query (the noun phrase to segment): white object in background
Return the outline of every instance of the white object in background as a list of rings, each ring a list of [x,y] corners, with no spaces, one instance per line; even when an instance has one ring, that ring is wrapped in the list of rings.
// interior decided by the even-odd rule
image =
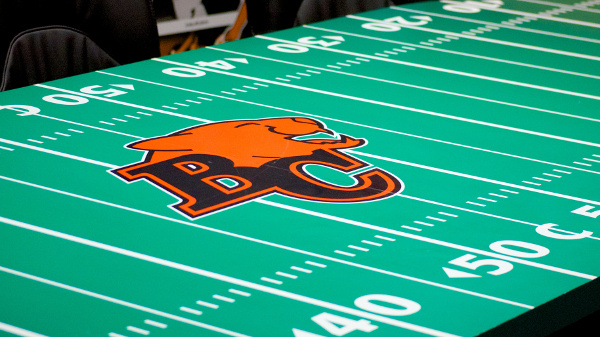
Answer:
[[[226,27],[234,23],[238,15],[236,11],[231,11],[217,14],[213,14],[203,17],[187,19],[166,21],[158,23],[159,36],[163,36],[182,33],[202,30],[211,28]]]
[[[208,14],[201,0],[172,0],[177,20],[178,19],[188,19],[207,16]]]

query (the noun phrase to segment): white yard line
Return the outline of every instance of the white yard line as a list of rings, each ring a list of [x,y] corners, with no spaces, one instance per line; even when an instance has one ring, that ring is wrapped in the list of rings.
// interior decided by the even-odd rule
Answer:
[[[18,336],[25,337],[46,337],[48,336],[37,333],[31,331],[1,322],[0,323],[0,331],[4,331],[11,334]],[[0,270],[3,271],[3,267],[0,267]]]

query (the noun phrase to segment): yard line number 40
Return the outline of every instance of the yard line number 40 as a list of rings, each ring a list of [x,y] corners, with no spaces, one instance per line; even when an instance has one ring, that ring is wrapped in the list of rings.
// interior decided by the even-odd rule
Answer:
[[[422,307],[417,302],[396,296],[381,294],[371,294],[359,297],[353,302],[357,307],[366,311],[377,314],[388,316],[404,316],[411,315],[419,311]],[[330,334],[334,336],[343,336],[354,331],[371,332],[379,327],[372,324],[369,320],[363,319],[356,320],[325,312],[312,316],[311,320],[324,329]],[[321,335],[294,328],[292,330],[294,337],[324,337]],[[377,304],[373,303],[373,301],[387,304],[389,305]]]

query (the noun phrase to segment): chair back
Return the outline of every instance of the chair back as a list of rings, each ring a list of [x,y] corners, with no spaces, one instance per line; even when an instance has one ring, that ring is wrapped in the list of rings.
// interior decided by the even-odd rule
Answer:
[[[0,65],[4,65],[2,69],[0,90],[6,90],[100,69],[120,64],[125,64],[160,56],[157,26],[151,0],[62,0],[58,1],[38,0],[0,0]]]

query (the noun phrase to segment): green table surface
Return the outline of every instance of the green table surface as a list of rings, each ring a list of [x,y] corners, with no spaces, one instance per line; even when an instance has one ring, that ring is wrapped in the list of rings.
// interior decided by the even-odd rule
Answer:
[[[0,93],[0,336],[282,336],[305,337],[350,336],[471,336],[498,331],[517,336],[531,326],[528,336],[547,334],[599,307],[597,276],[600,271],[600,139],[600,1],[493,0],[425,2],[367,12],[220,45]]]

